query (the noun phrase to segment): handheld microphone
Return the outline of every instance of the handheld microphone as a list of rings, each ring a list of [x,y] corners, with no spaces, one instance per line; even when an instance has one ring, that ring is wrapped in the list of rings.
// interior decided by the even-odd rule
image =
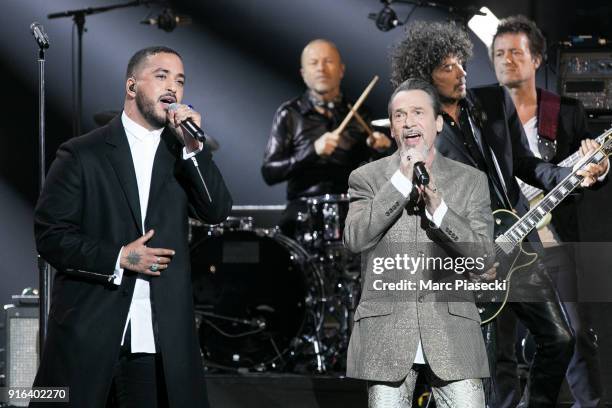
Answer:
[[[188,118],[180,123],[180,127],[192,137],[195,139],[204,143],[206,142],[206,135],[204,131],[198,126],[194,123],[192,119]],[[173,103],[168,106],[168,110],[177,110],[179,105],[175,103]]]
[[[428,185],[430,180],[430,178],[425,166],[424,162],[420,161],[418,161],[414,164],[413,171],[414,177],[416,181],[417,184],[424,187]]]
[[[30,25],[30,29],[38,44],[41,49],[45,49],[49,48],[49,41],[47,35],[44,30],[43,26],[39,23],[35,21]]]

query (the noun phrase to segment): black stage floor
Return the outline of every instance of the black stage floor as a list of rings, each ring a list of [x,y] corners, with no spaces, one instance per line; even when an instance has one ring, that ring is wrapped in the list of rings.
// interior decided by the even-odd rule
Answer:
[[[206,387],[208,392],[210,405],[213,408],[367,408],[367,401],[366,382],[348,378],[329,376],[315,376],[265,373],[263,374],[207,374],[206,379]],[[566,400],[556,406],[560,408],[569,408],[573,404]],[[414,404],[414,408],[425,406]],[[429,408],[434,408],[435,404],[430,404]],[[612,407],[610,402],[605,406]]]
[[[366,382],[342,377],[294,375],[290,374],[264,374],[238,375],[216,374],[207,374],[206,381],[211,408],[342,408],[346,407],[355,408],[367,408],[367,401]],[[558,408],[571,407],[571,399],[563,398],[564,401],[558,404]],[[612,403],[608,403],[607,407],[612,407]]]
[[[366,381],[326,376],[309,376],[286,374],[266,374],[224,375],[216,374],[207,376],[206,381],[211,407],[230,408],[238,407],[243,408],[282,408],[321,408],[342,407],[367,408]]]

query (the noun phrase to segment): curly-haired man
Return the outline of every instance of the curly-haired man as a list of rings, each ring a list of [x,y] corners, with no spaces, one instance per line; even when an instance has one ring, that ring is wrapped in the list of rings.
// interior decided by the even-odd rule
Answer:
[[[392,53],[392,78],[395,84],[415,75],[431,82],[439,93],[443,106],[444,127],[436,141],[436,147],[442,155],[475,167],[486,173],[488,178],[492,209],[515,209],[520,216],[527,212],[529,205],[515,180],[516,176],[546,191],[553,188],[570,173],[570,169],[561,168],[536,157],[532,154],[510,95],[499,85],[466,89],[466,60],[471,56],[472,46],[467,33],[453,23],[434,23],[418,22],[411,25]],[[574,337],[554,287],[542,264],[538,262],[528,270],[513,277],[512,290],[518,293],[537,295],[539,302],[514,302],[507,304],[534,336],[538,349],[531,368],[526,394],[529,406],[554,406],[574,346]],[[606,170],[601,166],[592,165],[579,173],[584,176],[583,186],[590,186]],[[527,239],[536,250],[542,247],[536,232],[532,231]]]

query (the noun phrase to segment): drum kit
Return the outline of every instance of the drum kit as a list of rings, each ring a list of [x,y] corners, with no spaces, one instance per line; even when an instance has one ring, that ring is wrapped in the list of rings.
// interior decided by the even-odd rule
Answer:
[[[278,228],[254,228],[252,217],[230,217],[220,225],[207,225],[190,219],[190,238],[196,322],[205,367],[209,370],[248,372],[266,372],[323,373],[344,371],[353,313],[358,301],[360,266],[359,256],[348,252],[342,244],[342,233],[349,203],[348,194],[312,197],[305,199],[307,211],[298,214],[296,237],[284,236]]]

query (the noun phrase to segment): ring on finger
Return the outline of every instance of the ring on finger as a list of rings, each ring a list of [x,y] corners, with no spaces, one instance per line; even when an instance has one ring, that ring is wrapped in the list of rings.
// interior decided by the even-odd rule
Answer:
[[[157,263],[153,263],[150,267],[149,269],[153,272],[157,272],[159,268],[159,265]]]
[[[160,263],[160,259],[159,255],[156,259],[156,263],[159,264]]]

